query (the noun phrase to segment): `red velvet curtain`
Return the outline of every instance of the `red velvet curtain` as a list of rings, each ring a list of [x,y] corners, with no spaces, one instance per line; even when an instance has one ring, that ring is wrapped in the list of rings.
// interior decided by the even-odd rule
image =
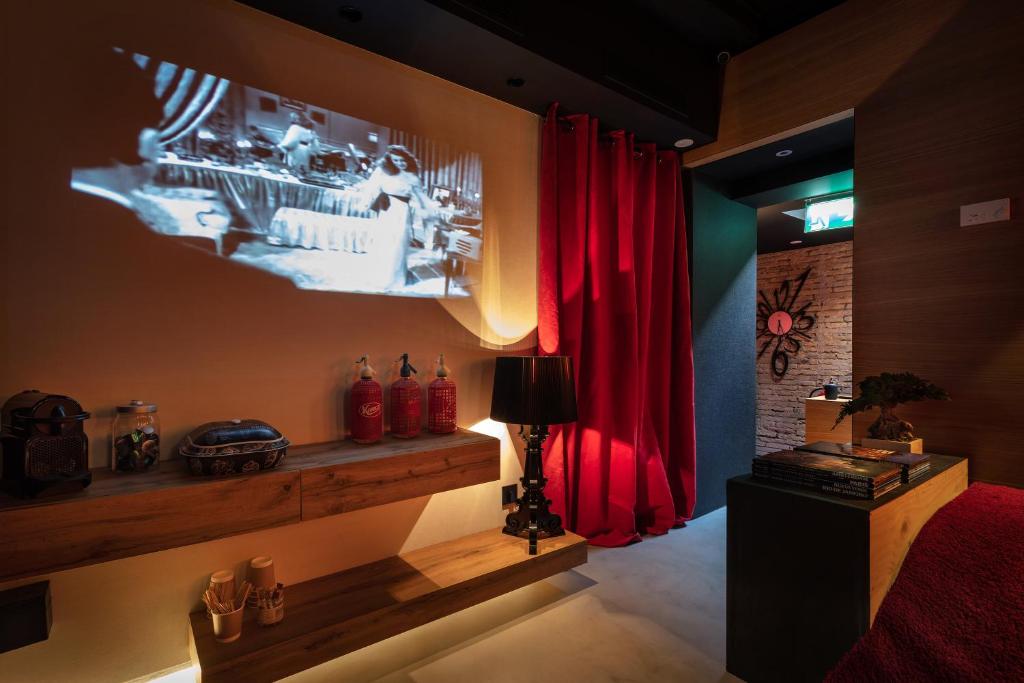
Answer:
[[[539,315],[539,352],[573,357],[580,417],[576,423],[553,429],[545,453],[546,492],[567,526],[596,545],[617,546],[639,540],[641,533],[661,534],[691,518],[694,504],[695,480],[694,404],[687,249],[679,153],[635,142],[631,134],[620,131],[600,135],[597,120],[585,115],[561,117],[553,104],[544,123],[541,180]]]

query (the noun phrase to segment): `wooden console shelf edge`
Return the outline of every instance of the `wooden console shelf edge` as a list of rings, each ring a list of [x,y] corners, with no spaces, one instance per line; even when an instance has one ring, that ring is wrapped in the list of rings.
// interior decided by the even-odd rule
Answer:
[[[84,566],[174,548],[496,480],[500,477],[500,441],[494,437],[462,430],[446,435],[425,434],[415,439],[401,440],[387,437],[380,443],[363,447],[350,441],[291,448],[283,465],[270,471],[219,478],[192,476],[179,460],[166,461],[160,472],[136,475],[115,475],[105,468],[95,468],[93,484],[80,494],[31,500],[0,496],[0,582]]]
[[[912,543],[924,525],[938,509],[955,498],[968,487],[968,465],[966,459],[962,459],[927,481],[925,485],[914,488],[886,504],[871,511],[869,529],[870,594],[869,605],[869,623],[873,623],[882,601],[895,580]]]
[[[216,683],[242,680],[252,683],[275,681],[585,563],[587,559],[586,540],[572,533],[540,541],[538,556],[527,555],[527,541],[502,534],[499,528],[449,541],[287,587],[284,621],[272,627],[258,627],[252,610],[247,610],[241,638],[233,643],[217,643],[213,637],[211,623],[201,611],[190,615],[189,645],[197,681]]]

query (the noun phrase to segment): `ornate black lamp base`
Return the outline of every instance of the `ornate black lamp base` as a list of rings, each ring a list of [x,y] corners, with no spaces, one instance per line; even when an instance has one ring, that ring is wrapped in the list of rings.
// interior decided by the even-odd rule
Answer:
[[[523,494],[516,502],[516,508],[507,516],[503,533],[529,539],[529,555],[537,555],[537,539],[564,535],[561,517],[549,510],[550,500],[545,497],[544,490],[547,480],[544,476],[542,468],[541,447],[548,434],[548,426],[533,425],[527,435],[521,426],[520,433],[526,443],[526,460],[522,479]]]

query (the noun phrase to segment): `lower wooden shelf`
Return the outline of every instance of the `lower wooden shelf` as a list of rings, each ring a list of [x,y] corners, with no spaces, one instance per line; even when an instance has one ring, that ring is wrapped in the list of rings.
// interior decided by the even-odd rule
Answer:
[[[201,611],[190,615],[190,651],[198,670],[197,679],[207,683],[246,681],[251,683],[272,682],[587,562],[586,540],[568,531],[565,536],[540,541],[538,555],[527,555],[527,541],[505,535],[498,529],[486,531],[361,566],[285,588],[285,619],[273,627],[261,627],[255,623],[255,614],[248,610],[241,638],[234,643],[217,643],[212,635],[212,624]]]

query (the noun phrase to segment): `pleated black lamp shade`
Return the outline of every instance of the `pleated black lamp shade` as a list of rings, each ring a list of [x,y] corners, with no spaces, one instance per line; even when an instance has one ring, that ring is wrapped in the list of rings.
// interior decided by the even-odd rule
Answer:
[[[515,356],[496,358],[496,363],[490,418],[503,423],[529,425],[553,425],[577,421],[577,409],[572,359],[567,356]]]

